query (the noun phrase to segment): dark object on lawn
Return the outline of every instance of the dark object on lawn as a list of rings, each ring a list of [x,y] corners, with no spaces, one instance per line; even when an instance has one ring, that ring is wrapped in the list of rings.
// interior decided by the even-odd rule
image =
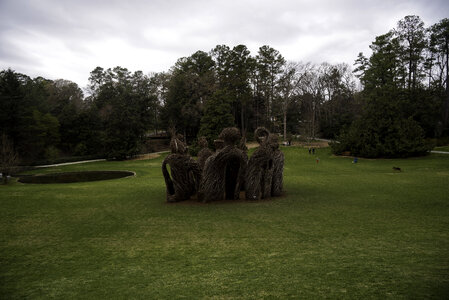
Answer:
[[[125,177],[134,176],[135,174],[134,172],[126,171],[83,171],[81,172],[75,172],[55,173],[39,175],[27,176],[20,176],[18,181],[22,183],[33,184],[41,184],[64,183],[72,183],[79,182],[98,181],[103,180],[116,179]]]
[[[182,140],[182,136],[177,136],[173,135],[170,145],[172,154],[168,155],[164,160],[162,164],[162,171],[166,185],[166,196],[167,202],[177,202],[187,200],[198,191],[199,183],[201,179],[201,171],[197,162],[187,154],[187,145]],[[168,164],[170,168],[170,172],[166,169]]]
[[[292,134],[287,134],[287,145],[289,146],[293,145],[292,144],[293,137]]]
[[[255,130],[255,139],[259,142],[260,146],[249,159],[245,180],[246,194],[246,198],[252,200],[257,200],[269,197],[273,195],[280,195],[282,191],[283,177],[283,171],[284,157],[279,148],[277,135],[271,134],[269,132],[266,128],[260,127]]]
[[[393,170],[401,172],[402,171],[400,167],[393,167]]]
[[[197,161],[201,170],[205,169],[204,168],[205,163],[208,157],[210,157],[213,153],[213,151],[208,148],[208,144],[207,139],[203,136],[202,136],[198,138],[198,145],[199,145],[201,150],[198,153],[197,157],[198,157]]]
[[[198,195],[198,200],[205,202],[215,201],[227,199],[239,199],[240,187],[240,180],[245,163],[244,159],[243,152],[235,146],[236,142],[240,139],[240,131],[236,128],[224,128],[219,137],[220,139],[224,141],[224,147],[218,150],[211,156],[207,160],[204,167],[203,173]]]

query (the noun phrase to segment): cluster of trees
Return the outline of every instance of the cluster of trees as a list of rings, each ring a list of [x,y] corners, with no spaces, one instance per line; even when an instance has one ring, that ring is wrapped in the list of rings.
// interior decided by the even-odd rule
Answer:
[[[188,57],[180,58],[169,71],[146,75],[139,71],[133,73],[121,67],[106,70],[98,67],[91,72],[85,96],[77,84],[66,80],[50,80],[40,77],[34,79],[9,69],[0,72],[0,130],[13,145],[23,162],[54,158],[60,155],[93,155],[122,159],[141,151],[149,132],[174,128],[190,141],[203,134],[211,143],[225,127],[237,126],[248,139],[259,125],[286,136],[290,133],[312,138],[318,136],[340,140],[332,146],[335,153],[349,151],[355,155],[371,157],[386,156],[404,156],[424,153],[429,149],[424,139],[448,135],[449,100],[448,79],[448,61],[449,19],[444,19],[426,29],[418,16],[406,16],[393,30],[376,38],[371,46],[372,52],[370,58],[360,54],[356,61],[355,73],[363,87],[358,90],[351,66],[344,64],[317,64],[286,61],[279,51],[269,46],[261,46],[254,56],[245,45],[234,46],[218,45],[209,52],[198,51]]]
[[[354,99],[355,81],[350,67],[345,64],[332,65],[325,63],[318,65],[309,63],[287,62],[278,51],[268,46],[261,46],[256,56],[252,56],[245,45],[238,45],[232,48],[225,45],[218,45],[208,53],[199,50],[189,57],[179,59],[175,66],[167,73],[159,74],[160,81],[161,121],[164,127],[174,127],[189,138],[194,138],[198,135],[205,135],[210,143],[225,127],[236,126],[240,128],[243,134],[250,138],[257,126],[264,126],[272,131],[281,133],[285,137],[288,133],[301,133],[314,138],[320,130],[326,137],[334,137],[344,125],[350,124],[355,113],[359,108]]]
[[[342,64],[335,65],[287,62],[278,51],[268,46],[262,46],[254,58],[245,45],[239,45],[232,48],[220,44],[209,53],[198,51],[188,57],[182,58],[167,72],[146,75],[139,71],[132,73],[122,66],[105,70],[99,66],[91,72],[86,97],[76,83],[65,80],[50,80],[39,77],[34,79],[9,69],[0,72],[0,120],[2,130],[14,144],[24,163],[45,159],[50,160],[61,155],[95,155],[122,159],[141,151],[148,133],[174,128],[191,140],[202,134],[211,142],[216,138],[223,128],[237,126],[250,138],[256,127],[263,126],[280,133],[302,133],[313,137],[323,128],[325,136],[335,136],[341,126],[351,122],[354,108],[353,95],[356,87],[349,65]]]
[[[39,77],[34,79],[9,69],[0,72],[0,128],[13,146],[24,164],[42,160],[53,160],[61,156],[74,155],[78,156],[93,155],[119,159],[137,153],[147,131],[153,124],[154,109],[157,105],[157,99],[152,88],[151,78],[139,71],[132,73],[122,67],[106,70],[97,67],[91,74],[89,88],[90,96],[84,97],[83,92],[76,83],[65,80],[52,81]]]
[[[84,104],[82,91],[75,83],[64,80],[49,81],[41,77],[33,79],[25,75],[17,73],[11,70],[0,71],[0,129],[17,151],[22,159],[30,161],[44,157],[57,156],[57,147],[64,149],[74,147],[77,139],[72,129],[74,118],[80,114]]]
[[[448,136],[449,96],[448,78],[449,38],[449,19],[444,19],[428,28],[424,27],[422,20],[417,16],[407,16],[399,21],[396,28],[385,34],[377,37],[370,47],[372,51],[371,57],[367,58],[361,52],[356,62],[356,71],[363,85],[360,95],[364,103],[363,110],[350,127],[342,132],[339,139],[340,143],[332,145],[334,152],[339,153],[346,151],[365,157],[401,157],[424,154],[432,147],[425,139],[444,135]]]

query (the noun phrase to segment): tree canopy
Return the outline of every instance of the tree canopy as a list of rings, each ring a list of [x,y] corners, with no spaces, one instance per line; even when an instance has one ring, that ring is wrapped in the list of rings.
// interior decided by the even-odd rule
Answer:
[[[308,138],[321,137],[341,140],[332,147],[336,153],[349,151],[355,155],[375,157],[405,156],[425,153],[429,148],[427,139],[449,136],[449,90],[448,86],[449,54],[449,19],[444,19],[428,28],[418,16],[406,16],[390,31],[376,37],[370,46],[372,52],[368,57],[361,53],[355,60],[354,70],[347,64],[314,63],[287,61],[280,52],[268,45],[262,45],[254,55],[245,45],[217,45],[208,52],[199,50],[186,57],[179,58],[171,69],[160,73],[145,74],[141,71],[132,72],[123,67],[107,68],[97,67],[90,73],[88,85],[84,91],[75,83],[64,79],[50,80],[41,77],[33,78],[9,69],[0,72],[0,129],[15,146],[24,163],[73,155],[90,155],[122,159],[144,151],[148,135],[173,128],[190,142],[204,134],[211,142],[224,127],[237,126],[248,139],[258,126],[264,126],[285,139],[288,134],[296,134]]]

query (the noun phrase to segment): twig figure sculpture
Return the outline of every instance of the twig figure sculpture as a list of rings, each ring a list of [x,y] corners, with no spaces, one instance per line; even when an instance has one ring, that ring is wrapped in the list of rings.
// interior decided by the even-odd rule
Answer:
[[[218,139],[214,141],[215,153],[207,148],[208,143],[205,137],[200,137],[198,143],[201,147],[197,162],[187,154],[187,146],[183,139],[182,135],[176,135],[173,131],[170,146],[172,153],[165,158],[162,164],[162,170],[166,185],[166,196],[167,202],[176,202],[186,200],[198,192],[198,201],[207,202],[225,200],[239,200],[241,190],[245,192],[246,199],[257,200],[281,195],[283,187],[284,154],[280,151],[279,146],[278,136],[269,132],[266,128],[260,127],[255,130],[255,137],[260,146],[254,152],[252,156],[248,159],[245,137],[241,137],[238,129],[233,127],[223,129]]]
[[[199,201],[208,202],[216,200],[233,199],[239,199],[240,187],[240,178],[243,176],[242,173],[244,169],[245,160],[242,151],[235,146],[236,142],[240,139],[240,134],[238,128],[224,128],[219,137],[224,143],[224,147],[221,149],[217,149],[216,153],[208,158],[204,167],[203,173],[198,196]]]
[[[187,200],[198,191],[199,184],[201,179],[201,171],[197,162],[187,154],[187,145],[181,140],[183,139],[181,135],[177,135],[172,134],[172,138],[170,143],[171,153],[164,160],[162,164],[162,171],[166,185],[166,198],[167,202],[177,202]],[[170,172],[166,169],[168,164]]]

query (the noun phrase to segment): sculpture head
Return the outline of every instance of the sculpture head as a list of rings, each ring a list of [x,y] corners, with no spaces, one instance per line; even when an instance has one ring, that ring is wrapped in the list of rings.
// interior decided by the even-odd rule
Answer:
[[[254,136],[257,142],[261,145],[266,142],[270,133],[265,127],[258,127],[255,131]]]
[[[204,136],[202,136],[198,138],[198,145],[200,148],[201,149],[206,148],[208,147],[208,143],[206,137]]]
[[[219,136],[219,138],[223,140],[226,146],[231,145],[235,145],[236,143],[240,138],[240,132],[237,128],[233,127],[229,127],[223,129]]]
[[[185,154],[187,151],[187,146],[183,141],[183,136],[179,134],[177,135],[172,137],[170,144],[171,153],[176,154]]]
[[[272,149],[274,150],[279,149],[279,139],[277,134],[269,134],[267,141],[267,145]]]
[[[176,138],[183,142],[185,142],[184,136],[182,134],[178,134],[177,133]]]

